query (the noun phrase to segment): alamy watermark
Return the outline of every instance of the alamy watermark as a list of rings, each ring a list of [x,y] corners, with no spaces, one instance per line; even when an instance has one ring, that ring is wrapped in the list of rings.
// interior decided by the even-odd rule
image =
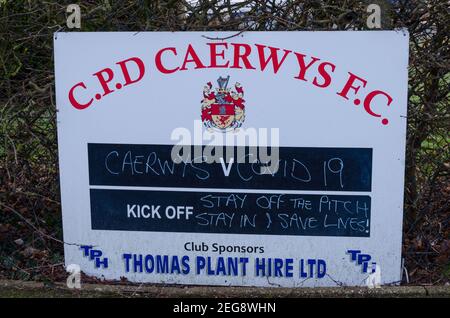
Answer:
[[[381,286],[381,268],[377,263],[372,273],[369,274],[365,281],[367,287],[371,289],[374,288],[380,288]]]
[[[76,28],[80,29],[81,27],[81,10],[79,5],[77,4],[69,4],[66,9],[66,13],[70,13],[67,17],[66,22],[67,27],[71,29]]]
[[[66,281],[66,284],[69,289],[81,289],[81,269],[79,265],[77,264],[71,264],[66,267],[66,271],[70,274],[69,275]]]
[[[366,24],[369,29],[381,29],[381,6],[375,3],[372,3],[367,6],[366,11],[369,15],[368,15],[366,20]],[[81,7],[77,4],[69,4],[66,9],[66,13],[68,13],[66,20],[66,24],[69,29],[75,29],[73,28],[81,29]],[[107,0],[104,0],[104,9],[111,9],[111,6]],[[0,0],[0,5],[2,2]]]
[[[183,127],[179,127],[174,129],[171,134],[171,140],[175,142],[171,152],[171,158],[174,163],[219,163],[224,167],[224,171],[230,171],[232,163],[240,163],[261,164],[259,174],[274,174],[278,171],[279,163],[279,128],[243,128],[225,133],[211,129],[204,129],[201,120],[195,120],[193,126],[193,130]]]
[[[381,9],[379,5],[377,4],[369,4],[367,8],[366,12],[370,13],[368,17],[367,16],[366,24],[369,29],[380,29],[381,27]]]

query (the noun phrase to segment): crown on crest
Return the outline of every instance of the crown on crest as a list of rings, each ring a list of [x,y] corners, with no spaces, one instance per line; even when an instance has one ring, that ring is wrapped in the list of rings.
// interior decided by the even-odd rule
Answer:
[[[217,80],[217,82],[219,86],[219,92],[225,92],[227,89],[227,87],[230,77],[231,76],[227,76],[226,78],[220,76]]]

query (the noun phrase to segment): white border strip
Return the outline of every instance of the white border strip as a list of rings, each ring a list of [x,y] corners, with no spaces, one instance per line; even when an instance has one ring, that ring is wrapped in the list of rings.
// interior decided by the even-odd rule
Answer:
[[[305,190],[289,190],[267,189],[242,189],[220,188],[194,188],[172,187],[156,187],[134,186],[115,186],[93,185],[88,188],[93,189],[118,190],[138,190],[151,191],[184,192],[210,192],[217,193],[215,192],[244,193],[265,193],[272,194],[270,193],[281,194],[307,194],[330,195],[371,195],[371,192],[337,191],[327,191]]]

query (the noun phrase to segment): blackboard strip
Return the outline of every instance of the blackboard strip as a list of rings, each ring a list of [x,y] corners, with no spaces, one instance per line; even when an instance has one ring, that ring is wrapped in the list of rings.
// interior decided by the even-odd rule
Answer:
[[[356,195],[283,194],[267,193],[238,193],[171,191],[90,189],[92,230],[146,231],[155,232],[216,233],[241,234],[316,236],[370,237],[371,196]]]
[[[89,176],[90,185],[121,186],[172,187],[197,188],[231,188],[254,189],[293,190],[326,191],[348,191],[371,192],[372,168],[372,148],[323,148],[301,147],[281,147],[273,149],[274,153],[278,152],[277,168],[270,167],[270,163],[263,165],[260,149],[245,147],[228,147],[221,150],[223,155],[219,157],[224,161],[204,162],[209,157],[204,154],[209,153],[204,146],[196,149],[192,146],[187,147],[190,157],[180,163],[173,162],[171,154],[174,145],[104,144],[88,144]],[[189,158],[199,158],[194,160]]]

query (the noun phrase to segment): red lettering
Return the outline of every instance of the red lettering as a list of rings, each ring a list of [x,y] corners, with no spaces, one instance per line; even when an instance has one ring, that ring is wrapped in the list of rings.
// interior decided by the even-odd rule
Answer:
[[[114,76],[113,72],[110,68],[106,68],[92,75],[98,76],[97,77],[101,85],[104,92],[103,96],[105,96],[113,92],[115,90],[110,89],[108,85],[108,83],[112,80]],[[103,73],[106,73],[107,77],[108,75],[107,79],[104,78]]]
[[[366,86],[367,82],[367,81],[355,75],[350,72],[348,72],[350,75],[349,79],[340,93],[336,93],[340,96],[348,100],[349,99],[347,96],[348,93],[350,89],[353,89],[356,95],[358,93],[360,86],[353,86],[353,85],[356,79],[362,82],[364,88]]]
[[[322,62],[318,67],[318,71],[324,80],[325,81],[321,84],[320,85],[317,79],[317,75],[313,80],[313,85],[314,85],[321,88],[325,88],[329,86],[331,82],[331,78],[330,74],[326,71],[325,67],[327,66],[331,66],[331,72],[334,72],[335,68],[335,65],[331,63],[327,62]]]
[[[93,100],[93,98],[91,98],[89,102],[85,104],[83,104],[77,101],[74,96],[74,92],[75,88],[80,87],[86,89],[86,85],[82,82],[78,83],[71,88],[68,95],[69,100],[73,107],[80,110],[84,109],[88,107],[92,104]]]
[[[246,69],[255,69],[251,64],[248,58],[251,52],[251,48],[250,45],[246,44],[233,43],[230,45],[233,45],[234,49],[234,56],[233,65],[230,67],[233,68],[243,69],[240,65],[240,61],[242,61]],[[242,54],[240,51],[240,47],[244,48],[244,52]]]
[[[364,108],[369,115],[376,117],[381,117],[381,115],[374,112],[372,109],[371,103],[375,96],[376,97],[378,95],[382,95],[386,97],[387,99],[387,107],[388,105],[389,107],[393,100],[391,96],[384,92],[379,90],[375,90],[368,94],[364,100]]]
[[[145,72],[145,68],[144,64],[142,60],[136,57],[131,57],[131,58],[115,63],[119,65],[120,65],[122,72],[124,76],[125,82],[124,86],[126,86],[135,83],[139,81],[143,78]],[[133,80],[131,79],[126,63],[131,61],[135,63],[137,65],[139,72],[138,78]]]
[[[223,59],[225,58],[225,50],[220,51],[222,52],[218,52],[217,49],[218,46],[222,46],[226,49],[228,48],[228,44],[226,43],[207,43],[210,47],[210,64],[209,68],[227,68],[229,64],[229,61],[226,62],[226,64],[218,64],[217,62],[217,58],[219,57]]]
[[[168,74],[176,72],[179,68],[180,67],[176,67],[175,69],[169,69],[164,67],[161,60],[162,56],[162,54],[166,51],[172,51],[176,57],[177,55],[177,53],[176,48],[172,47],[167,47],[169,48],[160,49],[162,50],[158,51],[155,57],[155,64],[157,68],[161,73]]]
[[[296,55],[299,66],[299,74],[295,77],[293,78],[299,79],[305,81],[307,81],[305,77],[306,71],[317,61],[321,59],[315,57],[311,57],[311,61],[306,66],[305,59],[305,55],[300,53],[294,52],[295,56]]]
[[[258,50],[259,59],[260,61],[261,71],[264,71],[270,61],[272,61],[273,71],[274,69],[274,74],[276,74],[288,55],[288,54],[292,52],[292,51],[284,49],[283,48],[284,54],[282,58],[280,62],[278,59],[278,51],[281,49],[273,47],[269,47],[270,53],[269,57],[266,59],[264,52],[264,48],[268,47],[266,46],[257,44],[255,44]]]
[[[192,62],[196,64],[195,69],[198,69],[205,68],[197,54],[193,48],[191,44],[190,43],[187,49],[183,64],[180,70],[187,70],[186,65],[188,63],[192,63]]]

